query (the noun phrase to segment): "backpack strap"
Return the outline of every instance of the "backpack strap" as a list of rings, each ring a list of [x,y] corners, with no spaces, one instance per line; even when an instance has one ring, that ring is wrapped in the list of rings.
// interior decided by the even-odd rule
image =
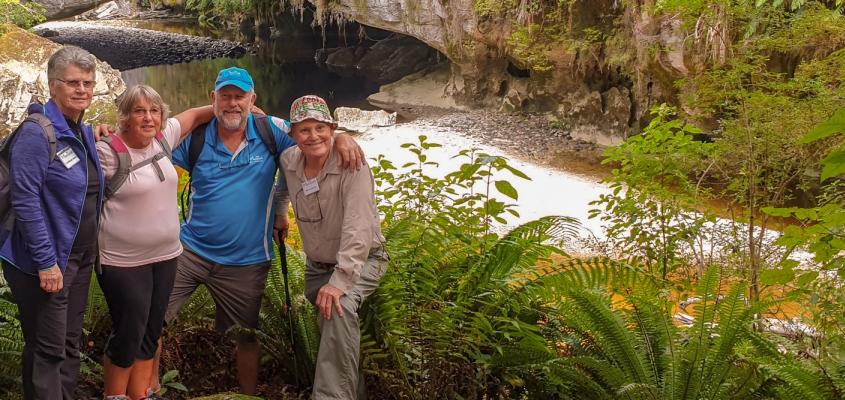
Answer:
[[[49,162],[51,162],[55,159],[57,152],[57,141],[55,131],[49,118],[40,113],[33,113],[28,115],[25,121],[30,121],[39,125],[42,129],[46,139],[47,139],[50,149]]]
[[[0,153],[0,157],[3,157],[5,161],[3,168],[3,179],[7,181],[2,183],[3,191],[2,204],[0,204],[0,225],[4,229],[9,232],[14,228],[15,222],[15,213],[11,206],[11,202],[8,188],[10,175],[9,156],[11,149],[12,138],[20,131],[26,122],[31,122],[36,124],[41,127],[42,132],[48,142],[49,148],[49,155],[48,164],[52,162],[55,158],[57,153],[57,141],[54,129],[49,119],[41,113],[34,112],[29,114],[21,124],[8,136],[4,139]]]
[[[180,205],[182,218],[183,222],[188,220],[187,210],[190,204],[190,193],[193,174],[193,170],[204,147],[206,139],[206,129],[209,123],[205,123],[198,126],[191,131],[187,157],[187,169],[189,176],[181,193],[180,200]]]
[[[277,169],[279,165],[277,145],[274,134],[271,126],[270,117],[263,115],[262,116],[254,115],[253,116],[259,136],[276,163]]]
[[[172,150],[169,144],[163,134],[163,132],[158,132],[155,137],[167,158],[172,160]]]
[[[136,170],[148,164],[152,164],[157,174],[160,181],[164,182],[166,178],[162,169],[158,162],[160,160],[165,157],[172,161],[172,151],[169,144],[165,138],[162,132],[158,132],[155,137],[161,147],[162,151],[156,154],[152,157],[136,165],[132,169],[132,171]]]
[[[107,182],[104,195],[105,201],[111,198],[125,182],[132,170],[132,166],[131,157],[128,149],[123,141],[116,135],[109,135],[101,138],[102,141],[106,142],[116,155],[118,162],[117,170],[113,176]]]
[[[117,135],[110,135],[102,138],[116,154],[118,162],[118,168],[114,175],[108,180],[105,192],[105,200],[110,199],[126,181],[131,173],[149,164],[153,164],[159,178],[162,183],[165,179],[163,171],[157,162],[163,158],[171,159],[172,155],[172,150],[161,132],[156,135],[156,139],[163,150],[152,157],[133,165],[131,159],[128,148],[122,140]]]
[[[206,139],[206,129],[209,123],[205,123],[195,128],[191,133],[188,154],[188,158],[187,162],[188,172],[192,173],[194,167],[203,149]]]

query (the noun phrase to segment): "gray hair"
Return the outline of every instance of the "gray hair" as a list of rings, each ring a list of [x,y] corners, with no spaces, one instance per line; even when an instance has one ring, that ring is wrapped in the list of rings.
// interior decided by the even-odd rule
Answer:
[[[74,46],[66,45],[55,52],[50,58],[48,62],[47,72],[48,78],[48,83],[51,83],[57,79],[61,79],[67,66],[74,65],[86,73],[96,73],[96,59],[91,53],[81,48]]]
[[[139,84],[128,88],[124,93],[120,95],[116,101],[118,110],[118,127],[122,130],[126,128],[124,126],[130,117],[135,105],[141,98],[145,99],[153,105],[158,107],[161,111],[161,118],[162,124],[164,124],[170,112],[169,107],[163,100],[159,93],[151,87],[147,85]]]

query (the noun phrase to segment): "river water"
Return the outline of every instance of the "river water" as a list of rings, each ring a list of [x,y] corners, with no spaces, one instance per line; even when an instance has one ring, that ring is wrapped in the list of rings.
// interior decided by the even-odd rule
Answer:
[[[358,139],[368,156],[383,154],[398,167],[408,162],[416,162],[416,155],[400,147],[404,143],[417,143],[419,135],[426,135],[426,141],[440,144],[444,147],[431,149],[427,152],[428,160],[439,164],[426,169],[426,173],[435,177],[441,177],[458,169],[460,165],[466,162],[466,158],[453,158],[457,153],[467,148],[477,148],[480,152],[509,158],[509,164],[527,175],[531,180],[525,180],[506,172],[496,176],[496,180],[503,179],[509,181],[519,193],[517,201],[493,191],[496,198],[504,202],[517,205],[520,217],[507,216],[505,229],[548,215],[558,215],[574,217],[581,221],[585,229],[601,236],[600,224],[595,220],[588,220],[587,215],[591,201],[596,200],[601,194],[608,193],[609,189],[594,178],[561,171],[514,158],[499,148],[482,143],[477,139],[465,136],[460,132],[444,128],[438,128],[412,121],[391,127],[378,128],[368,131]],[[479,184],[475,191],[484,190],[484,185]]]

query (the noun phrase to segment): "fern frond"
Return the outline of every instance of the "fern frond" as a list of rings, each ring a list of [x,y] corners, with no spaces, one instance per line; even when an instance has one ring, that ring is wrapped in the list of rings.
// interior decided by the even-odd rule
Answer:
[[[17,318],[18,309],[16,305],[10,301],[0,297],[0,376],[8,379],[8,384],[14,383],[20,380],[22,361],[22,353],[24,345],[24,341],[19,320]]]
[[[616,394],[618,398],[634,400],[660,400],[660,391],[654,385],[638,383],[633,383],[624,386],[617,390]]]
[[[495,243],[485,257],[481,267],[486,279],[504,279],[523,272],[536,266],[537,261],[554,253],[565,255],[560,249],[566,241],[577,237],[580,225],[577,219],[560,216],[547,216],[516,227]]]
[[[632,383],[645,383],[654,384],[654,377],[647,372],[646,363],[638,349],[636,338],[627,328],[625,321],[610,308],[609,298],[601,292],[574,289],[567,292],[567,300],[561,308],[563,315],[563,320],[576,322],[574,328],[591,336],[607,359],[622,370]],[[570,320],[569,315],[575,317]]]
[[[542,293],[546,293],[545,298],[551,301],[563,294],[564,288],[605,289],[610,289],[617,292],[627,289],[636,290],[655,290],[660,286],[647,271],[623,261],[614,260],[606,257],[593,257],[588,259],[566,258],[555,265],[546,269],[533,271],[528,279],[543,287]]]

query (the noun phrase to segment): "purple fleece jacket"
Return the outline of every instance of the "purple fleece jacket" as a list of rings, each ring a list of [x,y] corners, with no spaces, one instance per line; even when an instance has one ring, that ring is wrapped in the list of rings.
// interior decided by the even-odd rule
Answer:
[[[50,162],[48,142],[40,127],[34,123],[26,123],[13,140],[10,155],[11,204],[16,216],[14,228],[0,248],[0,256],[23,272],[35,275],[39,271],[57,264],[63,272],[78,230],[88,182],[86,157],[92,158],[100,181],[100,190],[97,209],[101,210],[104,184],[104,178],[97,155],[91,126],[81,125],[84,144],[77,138],[54,102],[50,100],[45,106],[34,105],[27,111],[42,113],[48,117],[54,128],[57,140],[57,154],[69,146],[81,161],[67,169],[58,156]]]

